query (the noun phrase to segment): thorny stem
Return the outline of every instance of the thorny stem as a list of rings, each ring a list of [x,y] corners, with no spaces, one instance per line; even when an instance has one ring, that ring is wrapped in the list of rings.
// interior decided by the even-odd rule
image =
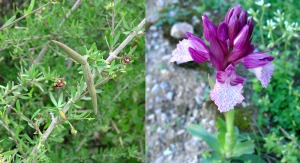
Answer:
[[[4,119],[0,119],[0,124],[5,128],[12,138],[17,146],[17,147],[21,148],[20,143],[19,145],[18,139],[15,135],[14,132],[11,131],[7,124],[6,124]],[[22,151],[18,151],[24,156],[25,156],[25,153]]]
[[[45,4],[29,13],[24,15],[21,17],[15,20],[7,25],[4,26],[0,28],[0,32],[1,31],[6,28],[14,24],[15,23],[16,23],[28,16],[38,11],[47,6],[51,4],[51,2],[47,2],[49,3]]]
[[[118,135],[121,133],[119,129],[113,119],[110,120],[110,121],[113,127],[116,131]],[[124,149],[123,140],[121,136],[120,135],[119,140],[121,145]]]
[[[37,125],[32,121],[28,118],[22,113],[18,111],[14,108],[11,106],[7,106],[11,108],[18,114],[22,117],[34,127],[35,127],[35,128],[39,135],[42,135],[42,133],[39,128],[38,125]]]
[[[115,26],[114,27],[115,23],[114,21],[115,17],[115,10],[116,0],[114,0],[114,5],[112,11],[112,21],[111,30],[111,34],[112,38],[114,38]],[[110,50],[111,53],[114,49],[114,47],[113,44]]]
[[[38,144],[38,145],[35,146],[30,154],[30,155],[34,155],[33,161],[34,160],[35,162],[35,158],[38,152],[38,150],[44,142],[45,141],[46,141],[51,133],[54,129],[55,127],[58,123],[58,117],[54,117],[53,113],[50,113],[52,119],[51,123],[43,135]],[[88,93],[89,92],[85,89],[83,94],[82,95],[75,99],[70,101],[65,105],[63,109],[62,108],[63,113],[66,113],[69,109],[71,105],[71,103],[75,103],[81,99],[84,95]],[[108,79],[103,81],[99,84],[95,86],[100,86],[108,81],[109,78],[107,78]]]
[[[123,42],[118,46],[116,50],[112,51],[109,56],[106,60],[107,63],[109,63],[117,57],[117,56],[133,38],[139,34],[139,30],[144,27],[145,23],[145,19],[144,18],[138,26],[137,31],[135,31],[131,32]],[[33,162],[36,162],[35,158],[38,152],[38,150],[41,146],[48,138],[51,133],[54,129],[58,122],[58,120],[57,122],[58,117],[54,117],[53,113],[50,113],[50,114],[52,118],[51,124],[49,126],[42,136],[39,142],[33,149],[30,154],[30,156],[33,155]],[[62,110],[65,114],[67,112],[71,105],[71,102],[75,103],[88,93],[86,86],[82,95],[70,102],[71,101],[68,102]],[[50,3],[50,2],[46,4],[28,14],[25,15],[14,21],[8,25],[4,27],[0,28],[0,31],[9,26],[19,21],[29,15],[40,10],[42,8],[52,3]],[[104,80],[99,84],[94,87],[96,87],[101,85],[105,83],[110,79],[108,78],[107,78]],[[77,7],[73,8],[71,9],[74,10],[80,5],[81,1],[79,0],[78,0],[74,6],[73,7],[77,4]],[[5,96],[6,96],[16,90],[17,88],[6,93]],[[66,19],[71,15],[66,15],[66,16],[65,20]],[[62,22],[66,22],[64,21],[63,20],[60,24],[61,27]],[[27,162],[28,160],[30,158],[27,158]],[[44,50],[45,52],[47,51],[45,50]],[[41,53],[43,50],[40,52]]]
[[[132,81],[129,82],[123,87],[121,89],[118,93],[118,94],[114,96],[113,100],[119,99],[118,98],[124,90],[128,87],[129,87],[130,83],[135,81],[142,76],[141,75],[140,73],[139,75],[135,77]]]
[[[64,19],[60,22],[59,27],[60,28],[66,21],[70,16],[71,14],[71,12],[75,11],[80,5],[82,2],[82,0],[77,0],[76,2],[72,7],[70,11],[66,14]]]
[[[140,33],[138,31],[142,29],[144,27],[145,23],[145,19],[143,19],[137,27],[137,31],[135,31],[131,32],[123,42],[112,52],[111,52],[109,56],[106,60],[109,64],[113,59],[115,59],[116,58],[119,53],[120,53],[122,49],[124,49],[127,44],[136,36]]]

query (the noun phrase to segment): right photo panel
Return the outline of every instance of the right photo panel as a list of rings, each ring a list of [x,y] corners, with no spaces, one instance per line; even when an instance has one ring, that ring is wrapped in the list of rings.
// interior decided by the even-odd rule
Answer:
[[[146,160],[150,163],[180,162],[203,163],[222,162],[226,163],[237,162],[257,163],[282,162],[300,163],[300,108],[299,104],[300,92],[300,64],[299,29],[300,12],[297,7],[300,3],[295,1],[256,1],[250,0],[227,1],[215,0],[210,1],[172,0],[146,0],[146,118]]]

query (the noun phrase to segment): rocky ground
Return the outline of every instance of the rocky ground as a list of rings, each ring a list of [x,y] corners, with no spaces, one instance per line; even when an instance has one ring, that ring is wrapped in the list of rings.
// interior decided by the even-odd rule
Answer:
[[[209,87],[207,83],[207,72],[191,69],[169,62],[173,50],[175,49],[176,45],[171,44],[168,40],[163,37],[163,28],[152,25],[147,30],[146,38],[147,43],[146,50],[146,62],[147,66],[146,85],[147,96],[146,115],[147,126],[146,130],[147,142],[147,162],[153,162],[157,163],[164,162],[199,162],[202,153],[205,148],[204,143],[198,139],[192,136],[187,132],[186,128],[189,124],[203,122],[208,131],[214,131],[214,125],[215,109],[210,109],[206,103],[209,93]],[[149,19],[154,20],[156,15],[147,15]],[[147,7],[155,4],[150,5],[146,4]]]

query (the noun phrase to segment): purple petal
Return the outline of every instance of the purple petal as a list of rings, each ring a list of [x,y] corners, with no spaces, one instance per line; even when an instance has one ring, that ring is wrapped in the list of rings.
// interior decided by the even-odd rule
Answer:
[[[228,25],[230,19],[231,19],[232,16],[234,11],[234,8],[232,8],[228,10],[225,17],[225,21]]]
[[[247,41],[249,37],[248,35],[249,33],[249,26],[247,25],[246,24],[243,28],[235,38],[233,44],[235,48],[239,49],[244,48],[244,46]]]
[[[208,53],[208,48],[203,40],[199,38],[188,32],[186,32],[186,35],[191,42],[192,46],[197,50],[201,50],[200,51]]]
[[[230,110],[230,109],[234,109],[235,106],[240,103],[244,100],[244,98],[241,93],[242,88],[243,88],[242,84],[240,84],[233,86],[228,82],[222,83],[218,82],[218,80],[217,79],[213,90],[211,90],[210,95],[211,98],[218,107],[218,110],[221,112],[226,112]]]
[[[267,65],[269,63],[274,60],[274,57],[272,56],[267,55],[263,52],[256,52],[258,53],[254,53],[247,55],[244,59],[244,64],[245,68],[250,69],[259,67]]]
[[[223,70],[224,68],[224,56],[221,46],[218,41],[217,39],[212,39],[210,42],[210,50],[209,57],[212,65],[218,70]]]
[[[188,50],[189,47],[194,47],[191,44],[190,40],[186,39],[185,39],[181,41],[177,44],[177,48],[172,52],[172,57],[170,61],[171,62],[175,62],[175,61],[184,63],[185,62],[192,61],[193,59],[190,54]]]
[[[188,48],[188,50],[192,58],[195,62],[200,63],[204,62],[209,59],[209,54],[201,51],[199,50],[194,49],[192,48]]]
[[[206,15],[203,15],[202,18],[204,29],[204,35],[207,41],[209,41],[214,38],[216,38],[217,27],[211,22],[213,21],[210,21]]]
[[[218,39],[222,41],[226,41],[228,38],[228,28],[227,23],[223,22],[218,26],[217,32],[218,38]]]
[[[244,10],[242,10],[239,16],[239,27],[243,27],[247,22],[248,15],[246,11]]]
[[[254,28],[254,24],[252,16],[248,21],[247,24],[249,27],[249,35],[253,35],[252,34]]]
[[[243,9],[242,9],[240,4],[238,4],[235,8],[234,6],[234,10],[233,14],[239,17],[240,14]]]
[[[229,62],[233,62],[238,60],[241,59],[241,58],[246,56],[254,51],[254,45],[250,44],[251,40],[248,40],[245,44],[243,48],[239,49],[234,48],[231,54],[227,60]]]
[[[253,70],[256,76],[260,81],[263,87],[266,88],[271,79],[274,69],[274,67],[271,63],[267,64],[261,67],[253,68]]]
[[[237,34],[238,34],[239,30],[238,20],[236,15],[233,15],[230,20],[228,24],[228,35],[230,42],[230,46],[234,45],[233,44],[233,41]]]
[[[240,84],[243,84],[244,83],[244,79],[240,76],[236,74],[235,69],[231,64],[224,70],[226,71],[217,71],[216,76],[216,80],[217,78],[218,82],[223,83],[228,82],[233,86]]]

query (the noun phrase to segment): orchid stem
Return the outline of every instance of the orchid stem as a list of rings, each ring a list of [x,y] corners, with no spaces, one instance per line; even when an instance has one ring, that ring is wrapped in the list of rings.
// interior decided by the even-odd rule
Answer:
[[[236,136],[234,132],[234,109],[232,109],[227,112],[225,112],[226,129],[227,130],[225,136],[225,153],[227,158],[229,158],[232,154],[232,152],[236,143]]]

